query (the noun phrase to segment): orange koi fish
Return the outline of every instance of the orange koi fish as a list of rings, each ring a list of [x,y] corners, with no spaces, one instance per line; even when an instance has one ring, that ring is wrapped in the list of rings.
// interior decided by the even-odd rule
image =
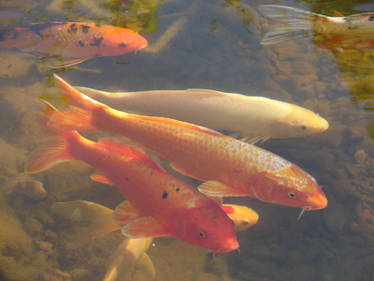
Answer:
[[[262,45],[272,45],[292,38],[296,38],[305,36],[305,33],[312,31],[317,34],[325,35],[332,38],[335,41],[342,41],[346,44],[354,37],[366,40],[374,37],[374,12],[369,12],[351,15],[346,17],[340,14],[337,16],[328,16],[287,6],[275,5],[260,5],[258,8],[262,15],[274,20],[284,23],[284,26],[267,32],[261,42]],[[348,42],[340,36],[348,36]]]
[[[192,244],[211,249],[216,253],[229,251],[237,249],[239,245],[236,236],[233,223],[227,216],[220,206],[184,182],[174,177],[154,162],[143,150],[125,145],[108,139],[96,143],[81,136],[75,131],[66,131],[48,141],[33,153],[28,160],[26,167],[27,173],[36,173],[47,169],[63,161],[74,160],[81,160],[96,168],[98,173],[93,175],[92,179],[102,182],[114,184],[127,199],[126,203],[121,205],[121,221],[124,225],[121,233],[130,238],[169,236],[174,236]]]
[[[90,240],[90,237],[101,236],[120,229],[122,222],[115,218],[121,218],[121,206],[127,204],[124,202],[119,205],[114,212],[110,209],[97,203],[81,200],[74,201],[57,202],[52,205],[52,211],[57,215],[66,219],[74,221],[84,225],[83,229],[74,234],[74,241],[78,236],[82,236],[81,240],[86,242]],[[116,250],[112,257],[112,261],[109,265],[103,281],[126,280],[134,280],[133,276],[139,271],[148,277],[144,280],[153,280],[155,277],[155,269],[151,260],[146,252],[152,243],[152,238],[138,238],[134,239],[125,239]],[[223,204],[221,207],[235,224],[235,231],[242,231],[247,229],[257,223],[258,219],[258,214],[251,209],[244,206],[229,204]]]
[[[61,57],[64,61],[61,66],[69,66],[77,64],[94,57],[103,56],[119,56],[146,47],[148,43],[147,40],[137,33],[129,29],[107,25],[99,26],[94,23],[70,22],[66,23],[62,22],[54,22],[42,24],[32,24],[26,27],[18,27],[0,32],[0,47],[7,49],[18,49],[20,50],[39,53],[43,57]]]
[[[206,182],[199,186],[200,191],[210,196],[222,197],[229,196],[250,196],[268,202],[303,208],[303,210],[315,210],[325,208],[327,204],[327,198],[314,178],[296,165],[270,152],[250,144],[235,139],[206,128],[168,118],[137,115],[115,110],[84,95],[72,87],[55,74],[56,84],[62,96],[66,97],[69,103],[73,106],[72,110],[68,110],[57,112],[49,119],[47,126],[55,129],[100,130],[122,135],[141,146],[155,152],[165,159],[171,162],[172,167],[184,174]]]

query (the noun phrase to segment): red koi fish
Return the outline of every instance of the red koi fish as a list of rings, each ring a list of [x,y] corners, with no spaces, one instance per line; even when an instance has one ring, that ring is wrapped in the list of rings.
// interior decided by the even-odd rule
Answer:
[[[125,136],[137,144],[158,154],[165,159],[171,162],[173,168],[186,175],[206,182],[199,186],[199,190],[209,196],[223,197],[228,196],[250,196],[267,202],[302,208],[304,210],[317,210],[327,207],[327,200],[321,188],[313,177],[296,165],[270,152],[255,146],[221,134],[217,132],[203,127],[167,118],[137,115],[115,110],[82,94],[56,75],[55,76],[56,84],[62,96],[74,107],[70,110],[58,111],[50,117],[47,127],[56,129],[101,130]]]
[[[327,42],[321,46],[326,46],[330,49],[338,47],[340,41],[344,48],[348,48],[350,42],[353,42],[357,48],[368,45],[366,43],[357,45],[357,40],[365,41],[369,40],[373,43],[374,35],[374,12],[369,12],[345,16],[339,14],[339,16],[328,16],[287,6],[275,5],[260,5],[258,8],[262,15],[279,22],[283,23],[284,27],[279,27],[266,33],[261,42],[262,45],[270,45],[294,38],[303,37],[307,33],[312,31],[316,34],[325,35]]]
[[[18,27],[0,32],[0,47],[7,49],[17,49],[30,52],[37,52],[43,57],[61,57],[64,61],[61,66],[69,66],[77,64],[94,57],[103,56],[119,56],[146,47],[148,43],[147,40],[137,33],[129,29],[107,25],[99,26],[94,23],[70,22],[66,23],[62,22],[54,22],[43,24],[32,24],[26,27]]]
[[[214,253],[231,251],[239,247],[235,232],[233,223],[217,203],[197,191],[186,183],[174,177],[154,162],[143,150],[135,148],[110,140],[102,140],[98,142],[91,141],[81,136],[75,131],[66,131],[48,141],[36,150],[29,158],[26,167],[26,172],[35,173],[45,170],[63,161],[80,160],[85,162],[97,169],[97,174],[93,175],[91,179],[116,185],[120,191],[127,199],[126,203],[121,205],[121,223],[123,224],[122,233],[129,238],[172,236],[193,244],[213,250]]]

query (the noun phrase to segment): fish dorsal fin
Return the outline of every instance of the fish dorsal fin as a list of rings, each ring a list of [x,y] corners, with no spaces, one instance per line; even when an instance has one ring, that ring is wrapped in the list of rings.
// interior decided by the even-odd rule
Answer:
[[[195,96],[199,96],[203,98],[219,97],[223,97],[226,95],[222,92],[218,91],[209,89],[191,88],[189,89],[187,89],[186,92]]]
[[[123,235],[129,238],[138,238],[151,237],[170,236],[170,232],[169,234],[165,229],[163,225],[162,225],[155,219],[152,217],[148,216],[146,217],[142,217],[131,221],[127,224],[123,226],[121,231]]]
[[[112,217],[117,223],[122,225],[127,223],[132,220],[138,219],[138,218],[142,217],[141,213],[128,201],[124,201],[118,205],[115,209],[112,215]]]
[[[112,185],[114,185],[114,183],[109,179],[100,171],[96,171],[95,173],[90,176],[91,180],[105,184]]]
[[[207,181],[198,186],[198,190],[207,196],[214,197],[221,197],[248,196],[248,193],[235,189],[220,182],[216,181]]]
[[[344,17],[344,15],[338,11],[335,10],[333,14],[333,16],[338,17]]]
[[[120,152],[124,154],[142,161],[145,164],[153,169],[157,169],[159,171],[164,171],[164,169],[151,158],[143,149],[138,146],[136,147],[126,144],[117,141],[111,138],[103,138],[99,140],[99,143],[105,144],[111,147],[112,148],[119,150]],[[129,139],[125,138],[123,139],[126,141]]]

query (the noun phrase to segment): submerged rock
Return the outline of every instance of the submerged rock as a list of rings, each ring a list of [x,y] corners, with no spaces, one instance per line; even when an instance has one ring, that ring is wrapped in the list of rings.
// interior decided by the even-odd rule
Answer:
[[[47,193],[43,186],[42,182],[30,179],[24,179],[17,181],[14,185],[14,192],[24,195],[32,199],[37,200],[41,200],[45,198],[47,194]]]

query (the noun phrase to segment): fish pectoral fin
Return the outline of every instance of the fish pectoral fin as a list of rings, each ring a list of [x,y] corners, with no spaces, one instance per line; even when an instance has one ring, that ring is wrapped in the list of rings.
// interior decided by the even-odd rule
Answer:
[[[138,260],[133,271],[132,276],[133,278],[130,280],[152,280],[155,278],[156,272],[152,261],[149,256],[145,253],[138,259]],[[138,275],[140,275],[144,278],[137,278]]]
[[[227,197],[242,196],[246,196],[247,194],[235,189],[220,182],[216,181],[208,181],[199,185],[198,188],[199,191],[207,196],[214,197]]]
[[[101,173],[103,172],[97,171],[95,173],[90,176],[91,180],[105,184],[112,185],[114,185],[114,183],[103,174]]]
[[[121,138],[118,140],[116,140],[112,138],[101,138],[98,143],[101,143],[106,144],[110,146],[115,147],[121,150],[129,151],[138,156],[144,158],[149,158],[148,154],[138,145],[127,138]]]
[[[138,238],[151,237],[170,236],[170,233],[166,231],[163,225],[162,225],[155,219],[152,217],[148,216],[146,217],[142,217],[131,221],[127,224],[123,226],[121,231],[123,235],[129,238]]]
[[[112,215],[112,218],[119,224],[123,225],[130,222],[130,221],[135,220],[142,217],[142,214],[128,201],[124,201],[118,205],[115,209]]]

